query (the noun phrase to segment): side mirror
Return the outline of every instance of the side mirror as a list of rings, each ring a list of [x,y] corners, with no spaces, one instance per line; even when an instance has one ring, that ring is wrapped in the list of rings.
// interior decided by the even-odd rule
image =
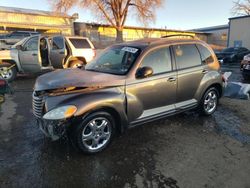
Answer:
[[[22,50],[23,52],[23,46],[21,45],[17,45],[16,48],[18,50]]]
[[[136,73],[136,78],[144,78],[149,77],[153,75],[153,69],[150,67],[142,67],[138,69]]]

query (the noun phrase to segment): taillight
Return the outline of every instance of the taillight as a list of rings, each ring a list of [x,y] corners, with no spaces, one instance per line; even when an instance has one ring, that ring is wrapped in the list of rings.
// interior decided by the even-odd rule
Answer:
[[[5,80],[0,80],[0,86],[6,86],[6,84],[7,84]]]

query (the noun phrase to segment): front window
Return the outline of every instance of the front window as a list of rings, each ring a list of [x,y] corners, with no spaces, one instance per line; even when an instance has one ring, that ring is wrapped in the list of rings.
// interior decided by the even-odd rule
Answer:
[[[155,75],[171,71],[172,70],[171,57],[169,47],[165,47],[163,48],[157,49],[153,51],[146,55],[144,59],[142,61],[141,67],[151,67],[153,70],[153,74]]]
[[[100,56],[96,58],[90,63],[86,65],[85,69],[90,71],[94,71],[108,73],[120,75],[123,75],[127,73],[139,55],[141,50],[138,48],[131,47],[125,46],[116,46],[108,49],[103,52]]]
[[[10,47],[12,48],[16,48],[16,46],[24,44],[25,42],[28,38],[26,38],[28,37],[24,38],[15,44]]]

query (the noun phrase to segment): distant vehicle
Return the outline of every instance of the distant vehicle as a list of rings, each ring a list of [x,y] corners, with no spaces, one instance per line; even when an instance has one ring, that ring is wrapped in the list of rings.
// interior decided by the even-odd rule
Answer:
[[[8,50],[0,51],[0,74],[5,80],[9,81],[13,81],[18,73],[33,73],[40,72],[44,69],[50,69],[73,68],[78,66],[82,66],[89,62],[94,58],[96,54],[95,49],[93,45],[89,39],[84,37],[55,36],[50,38],[41,36],[40,34],[35,36],[29,37],[23,39],[14,45]]]
[[[216,55],[220,63],[236,63],[242,60],[244,56],[248,54],[249,52],[250,54],[250,52],[247,48],[241,47],[237,48],[239,47],[231,47],[229,48],[224,49],[220,52],[216,52]]]
[[[241,67],[242,75],[245,80],[249,80],[250,78],[250,54],[249,54],[245,56],[241,63]]]
[[[25,31],[14,31],[14,32],[4,35],[0,35],[0,49],[5,49],[15,44],[24,38],[29,37],[34,35],[38,35],[40,34],[39,32]]]
[[[4,102],[5,98],[4,97],[5,94],[10,93],[9,85],[8,84],[6,80],[0,78],[0,104]]]
[[[147,39],[126,43],[111,46],[105,50],[96,58],[90,63],[85,66],[85,70],[81,69],[72,69],[56,71],[42,75],[36,81],[33,94],[33,112],[42,131],[54,140],[58,139],[68,132],[75,144],[81,151],[89,154],[99,152],[106,148],[117,133],[122,133],[128,128],[192,109],[198,108],[200,113],[206,115],[210,115],[214,113],[217,107],[219,99],[223,93],[223,80],[220,70],[220,66],[212,49],[205,43],[199,40],[187,39],[178,39],[162,38],[160,39]]]

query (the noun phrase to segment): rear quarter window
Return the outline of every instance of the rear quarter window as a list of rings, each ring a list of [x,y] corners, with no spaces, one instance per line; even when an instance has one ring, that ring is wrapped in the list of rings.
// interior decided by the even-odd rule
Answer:
[[[196,46],[197,45],[191,44],[184,44],[182,45],[177,45],[173,46],[175,58],[176,60],[176,64],[178,69],[184,69],[196,66],[201,65],[201,59],[200,54]]]
[[[90,44],[89,43],[86,39],[78,39],[70,38],[69,40],[73,45],[74,47],[78,49],[85,48],[91,48]]]
[[[207,48],[202,45],[198,44],[197,47],[201,55],[202,61],[204,63],[210,63],[214,62],[214,61],[213,57],[211,53]]]

